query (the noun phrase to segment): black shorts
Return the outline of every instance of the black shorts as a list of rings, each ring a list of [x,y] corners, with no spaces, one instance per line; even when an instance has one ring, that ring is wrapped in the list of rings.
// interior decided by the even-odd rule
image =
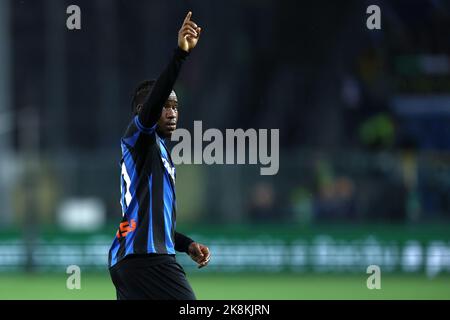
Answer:
[[[139,300],[143,299],[158,300],[196,300],[195,294],[187,280],[186,275],[181,265],[176,261],[175,256],[169,255],[129,255],[109,269],[113,284],[115,286],[118,300]]]

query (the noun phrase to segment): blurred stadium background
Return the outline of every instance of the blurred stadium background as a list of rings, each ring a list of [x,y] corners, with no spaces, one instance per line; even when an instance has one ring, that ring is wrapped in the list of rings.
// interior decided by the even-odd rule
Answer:
[[[186,63],[176,87],[180,101],[180,127],[192,129],[194,120],[203,120],[203,128],[280,128],[280,170],[276,176],[259,176],[259,165],[181,165],[177,166],[178,230],[210,246],[214,255],[208,268],[198,270],[184,254],[178,257],[200,299],[450,299],[450,1],[292,1],[244,0],[216,1],[0,0],[0,299],[115,299],[115,294],[107,270],[107,252],[115,234],[121,215],[119,201],[119,140],[129,120],[131,92],[140,80],[157,77],[175,46],[179,25],[188,9],[204,30],[198,47]],[[382,30],[369,31],[366,27],[366,7],[378,3],[382,13]],[[66,289],[66,268],[74,263],[82,269],[82,290]],[[73,3],[81,7],[81,31],[66,30],[66,8]],[[366,268],[373,264],[381,266],[381,290],[368,290]]]

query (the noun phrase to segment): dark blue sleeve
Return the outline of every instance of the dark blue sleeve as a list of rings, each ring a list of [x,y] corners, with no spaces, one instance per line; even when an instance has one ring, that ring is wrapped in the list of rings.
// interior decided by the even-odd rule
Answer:
[[[169,96],[172,90],[182,66],[182,65],[189,53],[177,47],[174,52],[172,59],[156,81],[151,91],[147,96],[140,113],[139,114],[139,122],[144,130],[151,129],[157,122],[161,114],[163,107]]]
[[[156,128],[156,123],[153,127],[149,128],[144,127],[140,122],[139,117],[136,115],[132,120],[127,128],[126,132],[122,138],[122,142],[131,147],[135,147],[136,143],[138,139],[141,134],[145,134],[150,135],[154,133]]]
[[[175,232],[175,249],[176,251],[188,253],[188,250],[189,246],[194,240],[178,232]]]

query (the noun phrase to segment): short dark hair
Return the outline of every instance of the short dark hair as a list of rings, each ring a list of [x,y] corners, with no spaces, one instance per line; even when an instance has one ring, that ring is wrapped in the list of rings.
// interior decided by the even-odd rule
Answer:
[[[151,91],[156,81],[157,80],[144,80],[137,86],[133,94],[131,103],[131,107],[133,116],[137,114],[137,106],[144,103],[147,96]]]

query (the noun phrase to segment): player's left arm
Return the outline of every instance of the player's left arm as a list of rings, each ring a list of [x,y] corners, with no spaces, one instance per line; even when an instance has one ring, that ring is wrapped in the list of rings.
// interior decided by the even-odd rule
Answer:
[[[197,263],[199,268],[206,266],[210,262],[211,255],[210,251],[208,247],[195,241],[188,237],[178,232],[175,232],[175,250],[181,252],[185,252]]]

